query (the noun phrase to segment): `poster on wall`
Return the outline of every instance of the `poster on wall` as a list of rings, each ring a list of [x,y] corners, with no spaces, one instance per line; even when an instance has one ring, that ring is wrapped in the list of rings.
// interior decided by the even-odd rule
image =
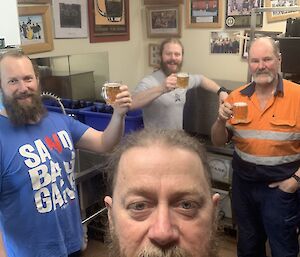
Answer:
[[[215,54],[237,54],[239,53],[240,45],[240,32],[238,31],[220,31],[216,32],[211,32],[210,47],[210,53]]]
[[[263,0],[227,0],[226,8],[226,12],[225,23],[227,28],[234,28],[249,27],[250,29],[251,11],[254,7],[255,8],[263,7]],[[263,13],[257,13],[256,16],[256,27],[262,27],[263,23]]]

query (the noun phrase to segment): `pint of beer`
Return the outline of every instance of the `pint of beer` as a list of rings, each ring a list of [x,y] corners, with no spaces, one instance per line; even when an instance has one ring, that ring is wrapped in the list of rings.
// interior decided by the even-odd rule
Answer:
[[[106,102],[108,104],[112,104],[114,103],[116,99],[116,95],[120,93],[121,92],[120,89],[121,84],[118,82],[108,82],[104,84],[102,88],[102,96]]]
[[[181,73],[177,73],[177,86],[180,88],[187,88],[189,83],[189,74],[184,72],[179,72]]]
[[[248,114],[248,106],[246,102],[235,102],[233,105],[233,116],[236,121],[241,122],[246,122]]]

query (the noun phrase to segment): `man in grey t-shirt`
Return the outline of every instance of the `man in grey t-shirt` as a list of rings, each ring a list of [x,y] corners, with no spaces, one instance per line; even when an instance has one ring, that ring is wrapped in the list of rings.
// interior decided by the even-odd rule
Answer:
[[[203,87],[203,88],[212,92],[218,93],[220,101],[223,101],[228,95],[225,89],[219,86],[213,81],[202,75],[189,75],[189,84],[187,88],[183,89],[177,87],[177,79],[176,74],[181,70],[183,59],[183,53],[184,51],[182,43],[178,39],[170,38],[165,40],[161,43],[160,52],[161,60],[160,69],[145,77],[137,86],[134,92],[133,98],[132,109],[143,108],[144,127],[156,127],[168,129],[182,129],[183,123],[183,110],[186,99],[186,93],[187,89],[198,86]]]

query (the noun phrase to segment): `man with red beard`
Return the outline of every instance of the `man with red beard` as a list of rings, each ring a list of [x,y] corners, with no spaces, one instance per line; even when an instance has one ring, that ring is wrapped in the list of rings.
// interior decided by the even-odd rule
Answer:
[[[110,247],[109,252],[111,257],[217,257],[215,245],[216,213],[219,194],[212,194],[207,162],[204,147],[196,140],[179,130],[165,130],[153,128],[143,130],[128,136],[122,144],[118,146],[111,155],[107,172],[109,196],[105,197],[104,201],[108,210]]]
[[[180,72],[183,62],[184,49],[182,44],[178,39],[172,38],[162,41],[160,48],[160,56],[161,58],[160,69],[145,77],[137,86],[133,95],[132,109],[143,108],[144,127],[154,127],[170,129],[183,129],[183,110],[186,99],[186,91],[190,88],[199,86],[204,88],[219,95],[219,100],[222,101],[228,96],[226,89],[217,85],[215,82],[202,75],[195,75],[189,74],[189,84],[187,88],[177,88],[177,78],[176,73]]]
[[[0,232],[2,236],[7,257],[32,257],[39,256],[48,257],[79,256],[81,247],[83,243],[83,232],[81,224],[80,210],[74,176],[75,156],[75,148],[84,149],[98,153],[102,153],[110,150],[120,141],[124,128],[124,116],[131,104],[131,99],[127,86],[123,85],[114,105],[114,112],[110,123],[104,132],[98,131],[66,115],[52,112],[47,113],[41,101],[39,82],[37,75],[30,59],[19,51],[12,50],[0,56],[0,78],[4,109],[0,113]],[[4,248],[0,246],[0,254]]]
[[[266,257],[265,244],[268,237],[273,257],[281,257],[285,256],[296,257],[298,253],[299,213],[300,201],[299,197],[300,177],[300,86],[290,81],[282,79],[279,73],[281,58],[278,46],[272,38],[263,37],[255,40],[251,43],[248,60],[249,69],[252,75],[253,82],[234,90],[219,108],[219,115],[212,128],[212,141],[218,146],[232,140],[235,146],[232,164],[233,169],[232,190],[233,209],[238,227],[238,257]],[[235,102],[245,102],[248,106],[248,114],[246,120],[241,120],[236,117],[232,107]]]

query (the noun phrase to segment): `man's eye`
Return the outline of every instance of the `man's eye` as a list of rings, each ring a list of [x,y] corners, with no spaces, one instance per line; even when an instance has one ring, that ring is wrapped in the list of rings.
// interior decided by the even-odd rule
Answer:
[[[8,81],[8,84],[13,84],[17,83],[17,80],[13,79],[12,79]]]
[[[139,211],[143,210],[147,207],[146,203],[142,202],[136,202],[138,203],[133,203],[128,206],[128,209]]]
[[[180,203],[180,207],[183,209],[188,209],[197,208],[197,204],[191,201],[181,201]]]

